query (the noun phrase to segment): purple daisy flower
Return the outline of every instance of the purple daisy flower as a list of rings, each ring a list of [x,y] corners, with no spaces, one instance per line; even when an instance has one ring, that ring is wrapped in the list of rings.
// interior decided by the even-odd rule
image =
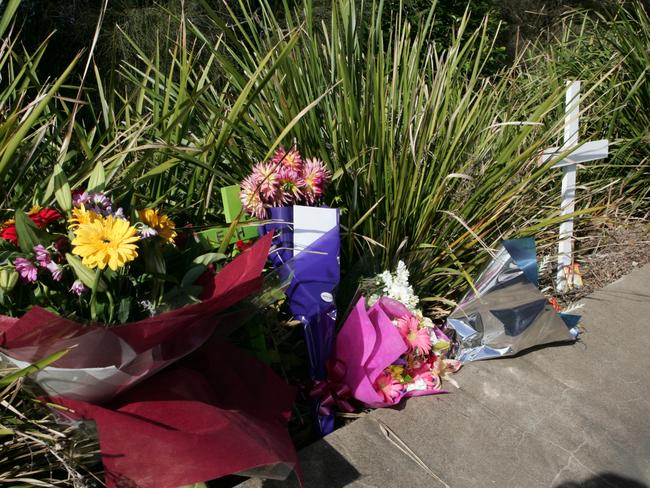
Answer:
[[[85,192],[75,191],[73,194],[73,205],[78,208],[82,206],[88,210],[90,210],[103,216],[113,215],[112,206],[112,202],[106,194],[102,192]]]
[[[46,267],[45,265],[46,268],[51,274],[54,281],[61,281],[62,277],[62,270],[60,266],[54,262],[50,262]]]
[[[88,203],[89,199],[89,195],[86,191],[76,190],[72,192],[72,202],[74,207],[79,208],[83,205],[85,207]]]
[[[49,252],[42,244],[35,245],[33,248],[36,258],[37,264],[42,267],[47,267],[51,262],[51,256]]]
[[[78,296],[80,296],[88,291],[88,288],[79,280],[75,280],[72,285],[69,291]]]
[[[158,235],[158,232],[154,229],[146,225],[141,225],[143,226],[139,228],[139,234],[141,238],[142,239],[146,239],[154,237]]]
[[[14,265],[16,270],[23,281],[29,283],[35,282],[37,279],[38,270],[36,266],[31,260],[21,257],[15,258]]]

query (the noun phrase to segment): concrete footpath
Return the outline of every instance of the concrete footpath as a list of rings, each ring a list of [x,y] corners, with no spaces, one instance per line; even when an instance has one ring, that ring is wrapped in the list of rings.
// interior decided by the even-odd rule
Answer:
[[[299,453],[306,488],[373,487],[442,487],[463,488],[467,487],[646,488],[650,485],[650,269],[648,265],[582,300],[585,307],[575,312],[583,316],[581,323],[585,330],[579,343],[543,348],[510,358],[468,364],[455,376],[462,389],[457,390],[450,386],[451,394],[408,399],[400,409],[379,409],[328,436]],[[250,480],[240,486],[251,487],[297,487],[295,480],[276,482]]]

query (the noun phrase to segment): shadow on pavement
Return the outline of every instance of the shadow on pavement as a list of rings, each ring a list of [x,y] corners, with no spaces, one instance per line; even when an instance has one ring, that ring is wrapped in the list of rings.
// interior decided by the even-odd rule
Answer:
[[[642,482],[613,473],[602,473],[586,480],[575,482],[571,481],[565,482],[555,486],[554,488],[649,488],[648,485]]]
[[[300,464],[305,488],[343,488],[359,478],[360,474],[338,451],[328,444],[326,439],[315,443],[306,449],[310,454],[300,456]],[[253,485],[257,488],[296,488],[300,486],[296,475],[293,471],[288,479],[283,481],[267,480],[257,482]]]

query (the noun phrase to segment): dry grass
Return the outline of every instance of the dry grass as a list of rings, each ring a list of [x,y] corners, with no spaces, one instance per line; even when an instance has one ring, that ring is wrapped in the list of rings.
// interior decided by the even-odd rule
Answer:
[[[103,486],[101,467],[97,439],[92,425],[85,423],[64,422],[63,418],[42,402],[37,401],[34,397],[32,387],[25,378],[20,378],[0,390],[0,486],[19,487],[50,487],[61,486],[86,487]],[[4,377],[13,371],[0,369],[0,376]]]

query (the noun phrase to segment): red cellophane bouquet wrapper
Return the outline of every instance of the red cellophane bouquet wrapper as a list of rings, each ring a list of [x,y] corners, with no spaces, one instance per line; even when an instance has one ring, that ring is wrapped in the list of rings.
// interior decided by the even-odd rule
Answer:
[[[67,416],[96,422],[108,486],[172,487],[199,482],[229,474],[264,470],[269,477],[285,477],[297,461],[286,429],[295,392],[263,364],[233,348],[213,333],[223,324],[230,326],[239,315],[231,309],[261,288],[263,270],[271,243],[270,234],[224,265],[227,257],[211,250],[191,232],[177,229],[172,219],[155,209],[145,208],[124,212],[104,192],[57,192],[57,208],[34,208],[28,212],[18,211],[0,226],[0,353],[3,359],[22,368],[58,351],[69,350],[62,358],[32,376],[53,402],[68,407]]]

